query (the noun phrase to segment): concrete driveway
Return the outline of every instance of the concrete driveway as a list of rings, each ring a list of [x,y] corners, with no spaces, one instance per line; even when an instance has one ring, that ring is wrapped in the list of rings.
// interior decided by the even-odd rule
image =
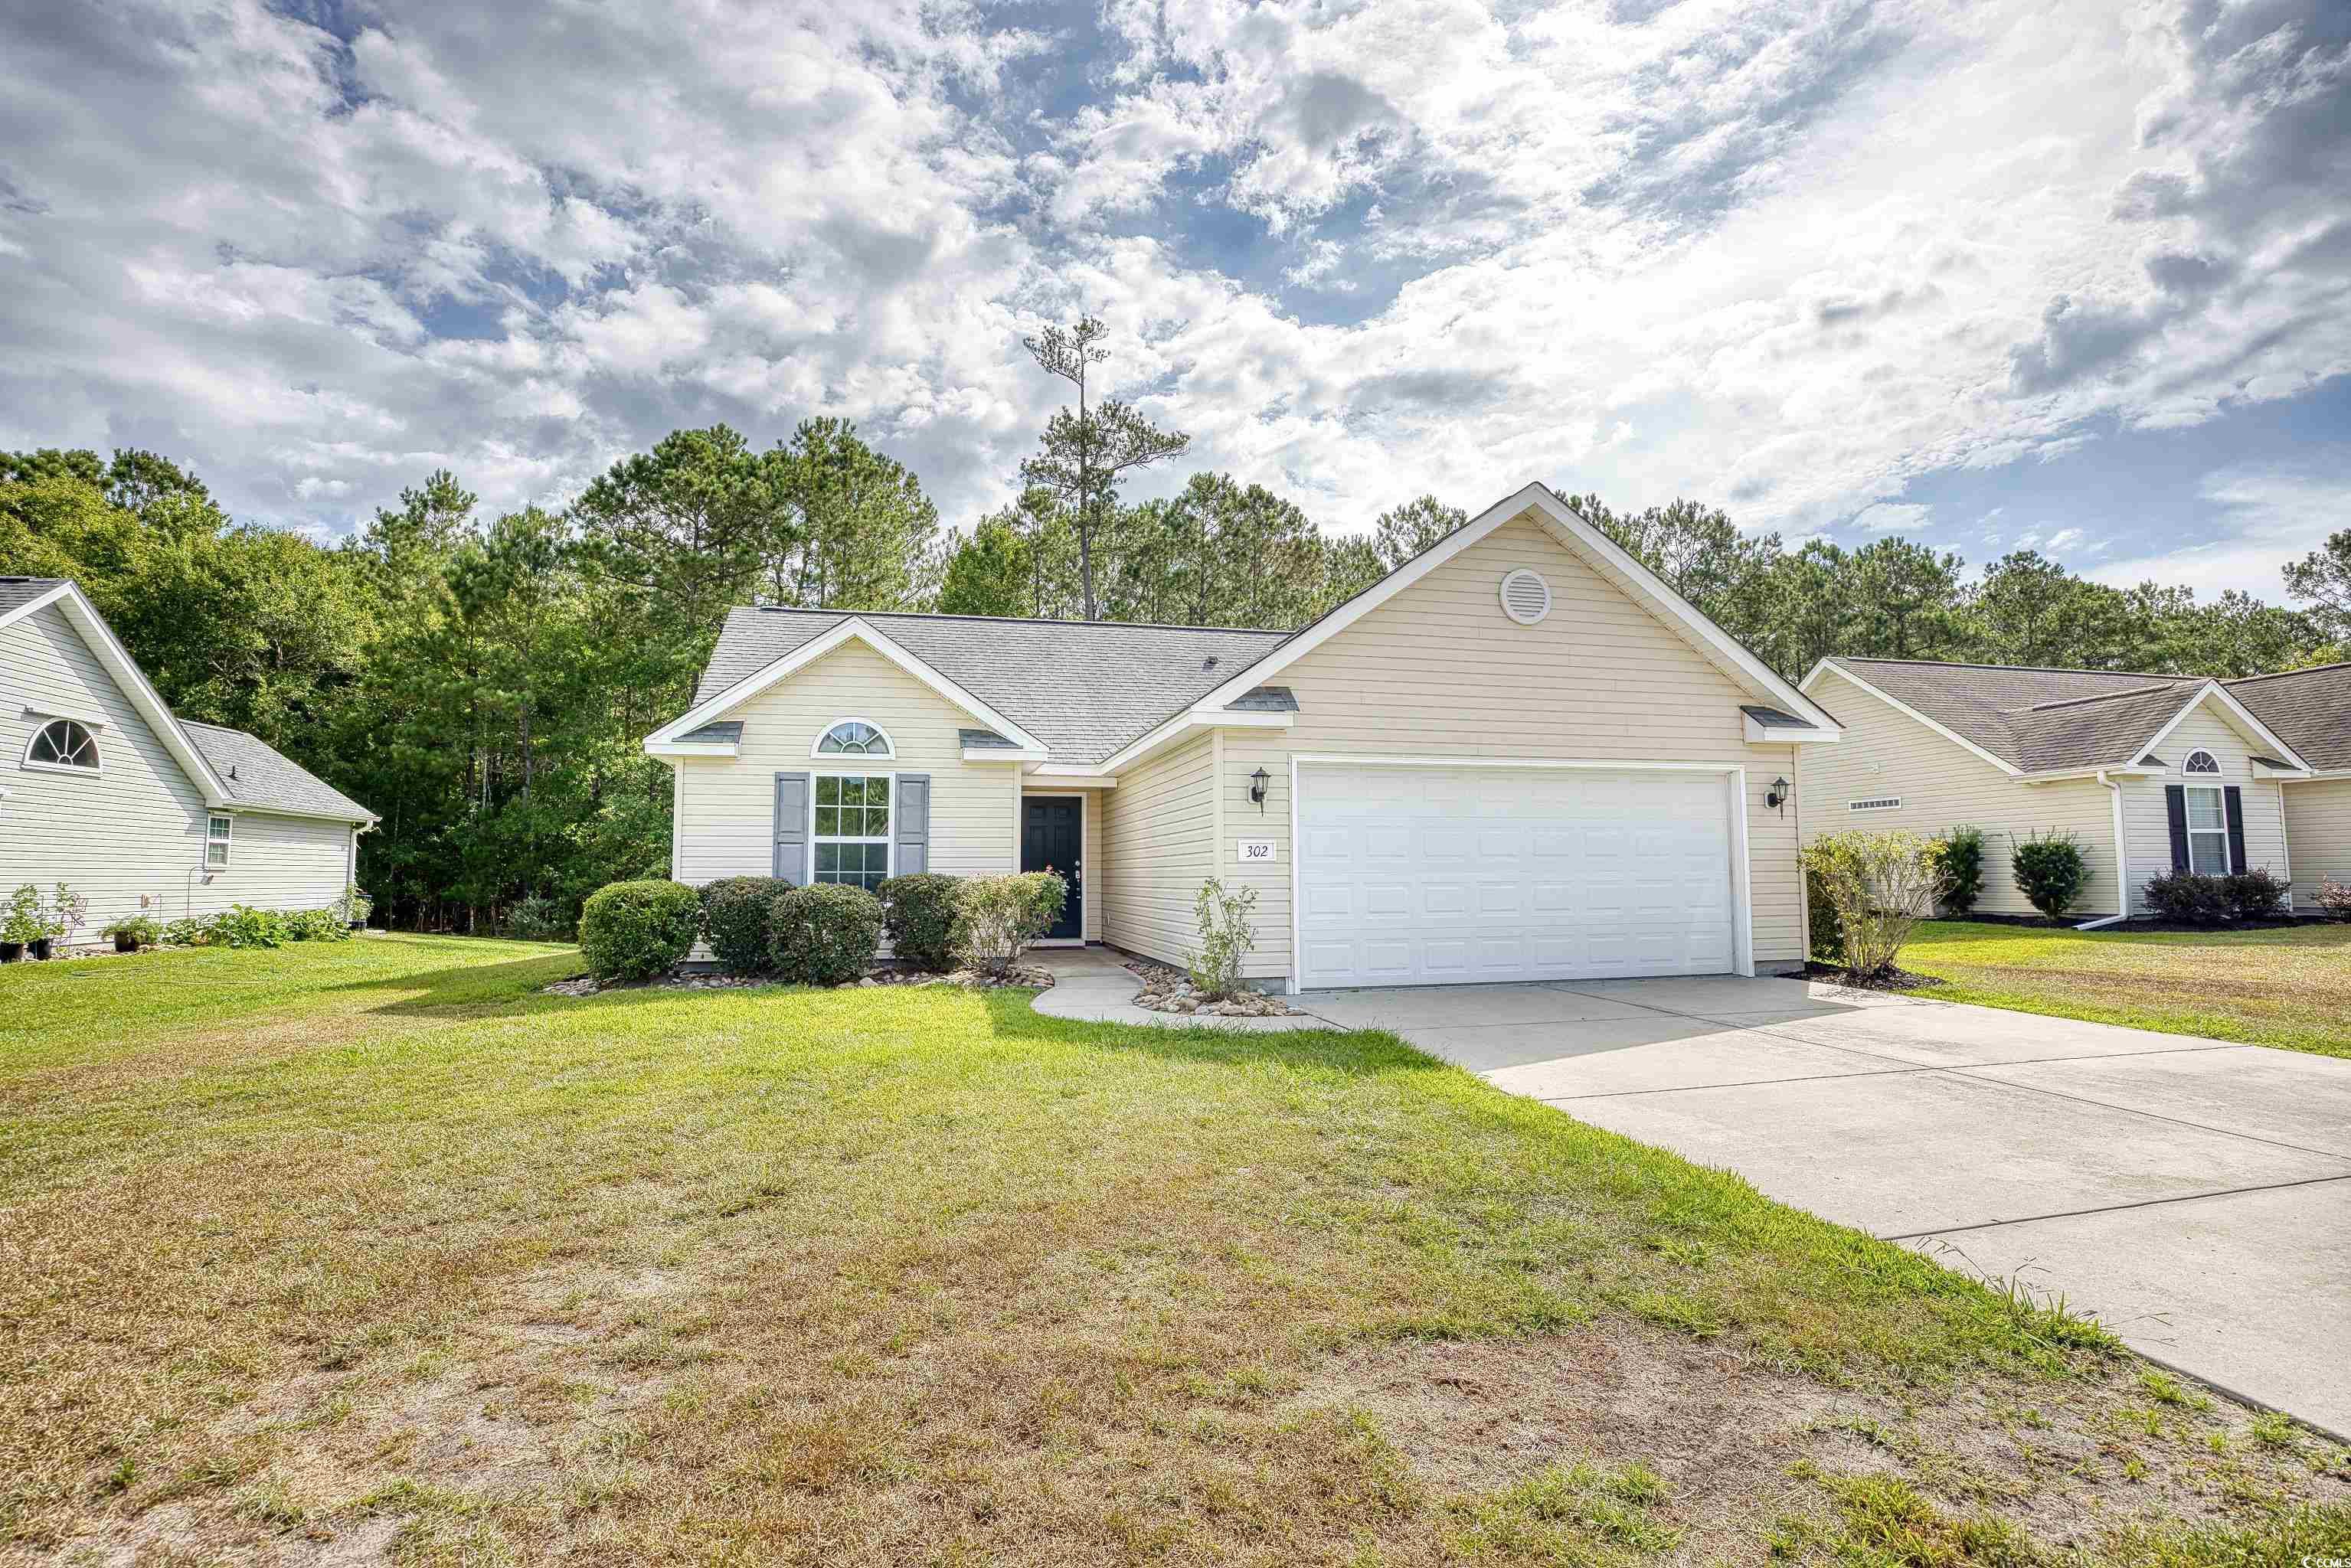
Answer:
[[[1783,980],[1719,977],[1307,994],[1294,1003],[1344,1028],[1379,1028],[1578,1118],[1737,1172],[1770,1196],[1987,1276],[2016,1277],[2099,1317],[2147,1355],[2339,1434],[2351,1433],[2351,1061]]]

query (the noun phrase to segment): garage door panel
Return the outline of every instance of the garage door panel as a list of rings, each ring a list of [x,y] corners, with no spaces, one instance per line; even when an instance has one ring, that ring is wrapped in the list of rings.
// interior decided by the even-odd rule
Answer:
[[[1722,774],[1566,769],[1374,768],[1310,765],[1301,769],[1299,803],[1301,960],[1304,983],[1320,987],[1727,972],[1736,961],[1728,791]]]

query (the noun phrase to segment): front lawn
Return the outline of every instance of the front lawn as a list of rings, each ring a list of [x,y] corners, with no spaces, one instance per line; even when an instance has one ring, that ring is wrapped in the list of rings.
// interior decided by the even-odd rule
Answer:
[[[1987,1291],[1916,1256],[1765,1200],[1745,1185],[1491,1089],[1381,1034],[1214,1035],[1040,1019],[1021,993],[621,990],[578,1001],[539,994],[577,956],[518,943],[380,938],[265,953],[175,952],[0,973],[0,1557],[133,1562],[580,1563],[1499,1563],[1790,1560],[1871,1563],[2065,1561],[2221,1564],[2351,1555],[2351,1466],[2340,1448],[2181,1385],[2063,1313]]]
[[[1921,924],[1899,956],[1900,967],[1947,982],[1926,995],[1933,998],[2340,1056],[2351,1056],[2351,925],[2315,925],[2289,928],[2210,933],[2052,930],[1984,923],[1943,921]]]

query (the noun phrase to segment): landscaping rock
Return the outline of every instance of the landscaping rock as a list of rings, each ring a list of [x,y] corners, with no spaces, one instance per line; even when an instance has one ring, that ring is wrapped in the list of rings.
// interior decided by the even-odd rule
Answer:
[[[1292,1009],[1280,998],[1248,989],[1228,998],[1211,998],[1199,993],[1184,972],[1146,960],[1132,959],[1123,966],[1140,977],[1143,986],[1134,999],[1137,1006],[1155,1011],[1205,1014],[1222,1017],[1266,1017],[1289,1015]]]

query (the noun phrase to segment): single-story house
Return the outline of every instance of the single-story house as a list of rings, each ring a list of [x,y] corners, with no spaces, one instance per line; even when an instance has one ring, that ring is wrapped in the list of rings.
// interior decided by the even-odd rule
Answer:
[[[87,946],[112,921],[145,914],[161,921],[217,913],[233,904],[281,910],[324,908],[337,903],[355,882],[357,837],[378,819],[250,734],[175,716],[78,587],[67,580],[0,577],[0,747],[15,765],[0,776],[0,897],[27,883],[47,894],[61,881],[89,899],[87,925],[68,940]]]
[[[1831,656],[1806,674],[1802,689],[1839,715],[1845,739],[1814,762],[1804,783],[1803,840],[1853,827],[1903,828],[1928,834],[1970,823],[1987,834],[1983,912],[2032,914],[2008,867],[2008,851],[2032,832],[2070,831],[2082,847],[2091,877],[2080,907],[2085,918],[2120,919],[2127,887],[2131,915],[2146,914],[2146,882],[2177,868],[2216,873],[2262,868],[2293,883],[2296,904],[2308,910],[2323,877],[2351,884],[2351,664],[2235,679]]]
[[[998,873],[1050,867],[1070,877],[1073,895],[1055,937],[1180,963],[1196,943],[1195,897],[1211,875],[1256,894],[1250,979],[1270,989],[1750,972],[1801,966],[1806,946],[1792,789],[1801,749],[1838,738],[1834,720],[1540,485],[1529,485],[1310,625],[1290,632],[751,607],[731,612],[691,707],[643,743],[674,768],[674,876],[694,885],[740,873],[870,885],[902,873]]]

